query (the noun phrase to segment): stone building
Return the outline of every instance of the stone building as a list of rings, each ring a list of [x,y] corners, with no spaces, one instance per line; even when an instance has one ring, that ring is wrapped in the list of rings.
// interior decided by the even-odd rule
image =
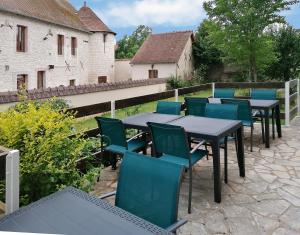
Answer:
[[[66,0],[0,0],[0,92],[11,91],[15,91],[21,87],[25,87],[30,90],[50,87],[82,85],[95,83],[114,82],[114,59],[115,33],[108,28],[86,4],[78,11]]]

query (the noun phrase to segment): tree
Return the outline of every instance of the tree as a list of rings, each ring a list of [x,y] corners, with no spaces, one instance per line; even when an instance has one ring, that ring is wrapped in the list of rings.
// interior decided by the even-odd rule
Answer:
[[[290,26],[286,26],[274,33],[275,48],[275,52],[277,56],[277,61],[271,64],[267,70],[266,73],[270,78],[287,81],[297,78],[300,73],[300,32]]]
[[[270,64],[276,59],[273,49],[273,42],[269,35],[264,32],[271,25],[278,23],[284,23],[285,21],[284,17],[279,14],[282,10],[288,10],[291,5],[296,4],[298,0],[220,0],[211,0],[203,4],[211,22],[210,28],[212,39],[216,41],[219,49],[223,52],[226,59],[244,67],[249,70],[249,77],[250,81],[257,81],[258,70],[266,68]]]
[[[214,42],[210,39],[209,34],[209,22],[208,20],[204,20],[199,26],[195,34],[195,41],[193,45],[193,50],[194,66],[195,68],[197,73],[201,80],[207,80],[208,72],[210,69],[216,65],[218,65],[222,64],[221,53],[221,51],[215,46]]]
[[[130,36],[126,35],[118,42],[118,47],[116,51],[116,58],[119,59],[123,59],[132,58],[136,53],[148,36],[152,33],[152,29],[149,27],[142,25],[141,25],[137,27],[137,29]]]

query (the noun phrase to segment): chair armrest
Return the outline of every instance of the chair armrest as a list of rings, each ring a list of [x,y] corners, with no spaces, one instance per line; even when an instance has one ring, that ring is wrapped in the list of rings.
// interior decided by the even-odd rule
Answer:
[[[166,229],[167,231],[172,233],[176,232],[176,230],[188,222],[188,220],[184,219],[180,219],[180,220],[173,224],[167,228]]]
[[[205,143],[207,141],[203,140],[199,142],[190,152],[192,154],[199,149],[199,147]]]
[[[128,142],[141,136],[146,133],[144,132],[140,132],[142,133],[139,133],[136,135],[127,140],[127,142]]]
[[[116,191],[112,191],[114,192],[111,192],[104,194],[103,195],[98,197],[99,199],[103,199],[114,196],[115,194],[116,196]]]

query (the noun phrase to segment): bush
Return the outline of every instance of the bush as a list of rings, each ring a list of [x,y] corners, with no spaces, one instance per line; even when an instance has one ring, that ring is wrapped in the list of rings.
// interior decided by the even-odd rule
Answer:
[[[167,81],[167,88],[168,90],[182,88],[187,86],[187,82],[184,80],[179,76],[171,76]]]
[[[75,121],[74,115],[61,111],[61,107],[57,104],[57,100],[53,99],[48,101],[40,103],[32,102],[25,102],[3,113],[0,113],[0,144],[7,147],[20,150],[20,186],[21,204],[26,204],[39,199],[60,189],[66,186],[74,186],[88,191],[94,182],[92,179],[99,173],[99,169],[89,168],[86,175],[80,172],[77,168],[77,162],[82,156],[87,157],[91,156],[91,152],[94,147],[94,143],[90,139],[85,139],[80,136],[73,138],[68,137],[73,134],[73,128]]]

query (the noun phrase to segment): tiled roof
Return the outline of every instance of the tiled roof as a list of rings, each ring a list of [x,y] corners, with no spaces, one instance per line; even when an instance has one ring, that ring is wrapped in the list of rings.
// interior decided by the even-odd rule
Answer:
[[[92,84],[87,85],[71,86],[69,87],[61,86],[53,88],[49,88],[38,90],[36,89],[27,91],[27,98],[30,100],[45,99],[53,97],[59,97],[77,95],[105,91],[135,87],[148,85],[161,84],[166,82],[166,79],[148,79],[146,80],[126,81],[114,83]],[[18,92],[0,92],[0,104],[19,102],[19,97]]]
[[[134,57],[131,61],[131,64],[144,64],[165,63],[176,63],[178,62],[187,43],[190,38],[194,36],[192,31],[183,31],[181,32],[177,32],[157,34],[151,34],[145,41]]]
[[[103,31],[110,32],[109,28],[102,22],[90,8],[84,7],[83,6],[84,10],[80,13],[83,15],[83,22],[81,19],[75,8],[70,4],[68,0],[0,0],[0,11],[3,11],[28,17],[55,24],[60,25],[79,30],[88,32],[91,31]],[[92,21],[88,20],[84,17],[86,12],[85,8],[89,9],[88,13],[91,17],[93,14]]]
[[[103,22],[102,20],[98,18],[98,17],[90,8],[85,5],[79,10],[78,14],[80,18],[80,19],[87,28],[92,32],[106,32],[116,34],[108,28]]]

